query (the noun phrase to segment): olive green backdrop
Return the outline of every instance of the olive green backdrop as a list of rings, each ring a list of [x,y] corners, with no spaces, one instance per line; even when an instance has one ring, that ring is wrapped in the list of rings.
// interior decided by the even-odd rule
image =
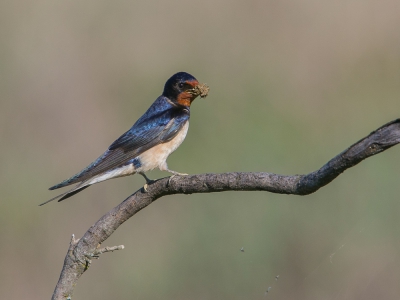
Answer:
[[[209,98],[194,101],[189,133],[184,143],[168,160],[171,169],[189,173],[240,171],[264,171],[285,174],[307,173],[318,168],[347,147],[381,125],[400,116],[400,6],[397,0],[369,1],[145,1],[63,0],[15,1],[5,0],[0,3],[0,196],[0,294],[2,299],[49,299],[57,281],[72,233],[79,237],[100,217],[144,184],[143,178],[135,176],[106,182],[92,187],[64,202],[38,207],[40,203],[56,195],[46,189],[79,171],[104,151],[106,147],[134,123],[161,92],[166,79],[177,71],[187,71],[211,87]],[[400,146],[365,161],[346,172],[333,182],[313,195],[303,197],[257,192],[237,192],[165,197],[152,204],[122,226],[104,245],[109,246],[124,244],[125,250],[103,255],[78,282],[74,299],[384,299],[398,299],[400,291],[400,202]],[[147,175],[153,179],[169,175],[155,170]]]

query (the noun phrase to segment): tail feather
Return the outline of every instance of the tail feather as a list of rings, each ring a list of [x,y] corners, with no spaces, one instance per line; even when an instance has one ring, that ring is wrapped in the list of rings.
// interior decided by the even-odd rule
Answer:
[[[43,205],[55,200],[59,198],[58,202],[62,201],[76,194],[90,186],[90,185],[81,186],[80,183],[79,185],[70,190],[59,195],[43,203],[39,204],[39,206],[43,206]]]
[[[65,180],[60,183],[53,186],[49,188],[49,190],[53,190],[67,186],[73,184],[77,182],[76,180],[81,181],[77,178],[80,173],[79,173],[70,178]]]
[[[98,171],[96,174],[91,174],[89,177],[88,172],[89,172],[96,168],[97,165],[110,153],[108,150],[104,153],[93,162],[85,168],[78,173],[67,179],[49,188],[49,190],[52,190],[60,188],[76,183],[84,181],[88,179],[89,179],[95,175],[97,175]]]

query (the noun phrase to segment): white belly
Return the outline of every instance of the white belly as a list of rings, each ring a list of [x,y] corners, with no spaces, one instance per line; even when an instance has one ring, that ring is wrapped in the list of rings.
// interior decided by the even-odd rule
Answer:
[[[144,172],[158,168],[164,165],[169,155],[179,147],[186,137],[189,126],[189,121],[187,121],[178,134],[170,141],[156,146],[146,151],[139,156],[140,162],[141,160],[142,166],[137,170]]]

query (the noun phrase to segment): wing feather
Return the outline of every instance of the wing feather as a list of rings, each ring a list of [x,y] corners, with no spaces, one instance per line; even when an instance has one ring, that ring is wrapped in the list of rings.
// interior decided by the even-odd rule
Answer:
[[[86,180],[92,177],[122,165],[133,158],[138,156],[147,150],[161,143],[167,142],[175,137],[179,131],[189,119],[190,114],[187,109],[179,109],[175,107],[149,117],[139,119],[130,130],[125,133],[113,143],[111,145],[108,150],[91,164],[83,170],[70,178],[50,188],[51,190],[55,189]]]

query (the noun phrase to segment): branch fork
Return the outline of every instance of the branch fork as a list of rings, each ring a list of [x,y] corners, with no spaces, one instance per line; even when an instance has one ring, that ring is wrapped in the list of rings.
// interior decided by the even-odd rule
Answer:
[[[80,263],[85,269],[86,270],[88,269],[92,261],[90,260],[95,259],[99,259],[101,254],[109,252],[113,252],[117,250],[122,250],[125,248],[124,245],[100,248],[100,244],[98,244],[95,250],[91,251],[84,252],[83,255],[79,255],[79,251],[75,251],[77,245],[79,241],[79,239],[75,239],[75,235],[73,234],[72,234],[70,243],[69,252],[71,259],[75,260],[75,261]]]

